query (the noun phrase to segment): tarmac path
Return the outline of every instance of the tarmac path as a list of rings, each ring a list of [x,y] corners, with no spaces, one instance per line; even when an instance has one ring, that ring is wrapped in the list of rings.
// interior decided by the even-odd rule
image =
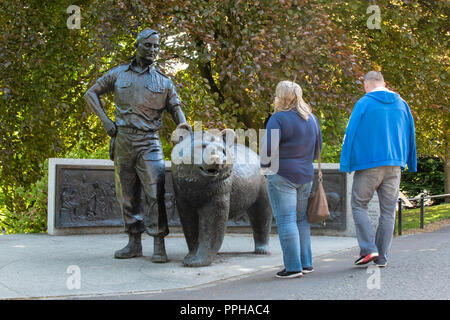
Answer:
[[[314,300],[320,299],[343,300],[392,300],[414,300],[418,299],[431,300],[450,300],[450,225],[446,225],[439,230],[434,232],[414,234],[394,238],[391,249],[390,260],[386,268],[376,268],[372,262],[366,267],[357,267],[352,264],[359,254],[359,248],[354,248],[317,257],[313,261],[315,272],[305,275],[299,279],[277,279],[274,274],[280,269],[258,271],[251,275],[216,282],[212,284],[187,289],[125,295],[91,297],[91,299],[176,300]]]

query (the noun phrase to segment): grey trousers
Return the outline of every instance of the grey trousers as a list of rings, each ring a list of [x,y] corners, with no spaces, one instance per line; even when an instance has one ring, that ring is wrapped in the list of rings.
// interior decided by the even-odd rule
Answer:
[[[399,187],[401,176],[401,169],[397,166],[383,166],[357,171],[354,175],[353,181],[351,203],[357,238],[360,248],[360,255],[364,256],[371,253],[378,252],[379,256],[377,263],[386,263],[388,259],[388,252],[390,248],[393,236],[395,225],[395,218],[396,206],[398,199]],[[373,229],[367,212],[368,204],[372,198],[375,191],[377,191],[380,209],[379,222],[375,233]]]

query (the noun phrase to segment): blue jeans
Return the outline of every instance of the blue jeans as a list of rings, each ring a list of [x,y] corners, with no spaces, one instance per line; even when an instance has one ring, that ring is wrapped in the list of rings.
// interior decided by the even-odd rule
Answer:
[[[277,174],[272,175],[267,175],[267,186],[270,203],[277,223],[279,238],[283,254],[283,259],[286,271],[302,271],[303,267],[312,267],[312,258],[310,234],[310,225],[306,217],[307,204],[312,184],[312,182],[304,184],[296,184]]]
[[[394,166],[383,166],[357,171],[356,171],[353,178],[352,195],[351,201],[353,217],[355,223],[357,239],[360,247],[360,255],[363,256],[375,252],[379,253],[378,263],[386,263],[388,259],[388,255],[392,240],[395,226],[395,216],[401,176],[401,171],[400,167]],[[376,191],[378,195],[380,211],[379,222],[375,233],[368,215],[368,204]]]

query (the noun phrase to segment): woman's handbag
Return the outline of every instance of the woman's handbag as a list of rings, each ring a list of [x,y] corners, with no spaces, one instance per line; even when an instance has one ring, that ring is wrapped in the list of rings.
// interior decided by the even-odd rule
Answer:
[[[307,213],[307,218],[309,223],[318,223],[322,222],[325,226],[325,221],[330,215],[326,196],[325,191],[323,187],[323,180],[321,168],[320,149],[319,136],[319,132],[317,127],[317,123],[315,121],[317,130],[316,139],[316,147],[319,151],[318,158],[318,183],[316,191],[313,195],[312,192],[308,200]]]

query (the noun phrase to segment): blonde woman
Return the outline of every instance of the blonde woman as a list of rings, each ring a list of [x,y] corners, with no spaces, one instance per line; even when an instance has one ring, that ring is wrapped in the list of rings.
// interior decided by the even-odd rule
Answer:
[[[320,148],[322,147],[321,131],[316,118],[311,112],[309,105],[303,100],[301,87],[293,81],[282,81],[277,85],[274,106],[274,112],[268,121],[266,128],[267,132],[261,151],[261,155],[279,154],[278,172],[267,175],[267,185],[270,202],[277,223],[280,242],[282,249],[285,269],[277,273],[278,278],[295,278],[302,277],[303,273],[309,273],[313,271],[310,235],[310,227],[306,216],[307,202],[310,192],[314,173],[313,162],[317,157],[320,149],[315,143],[319,134]],[[261,168],[271,165],[261,160]],[[278,130],[278,134],[271,134],[272,130]],[[272,141],[272,137],[277,137],[277,141]]]

